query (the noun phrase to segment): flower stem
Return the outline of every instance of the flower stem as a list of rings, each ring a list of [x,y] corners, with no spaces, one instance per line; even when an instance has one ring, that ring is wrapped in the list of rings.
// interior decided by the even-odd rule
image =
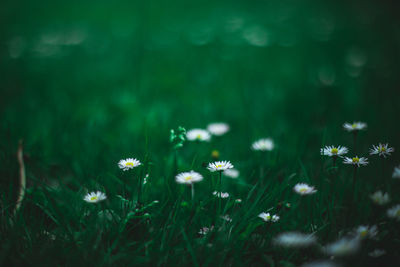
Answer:
[[[138,196],[137,201],[138,205],[141,205],[141,200],[142,184],[142,178],[143,177],[139,176],[139,181],[138,192]]]
[[[384,173],[384,163],[385,159],[383,157],[381,160],[382,164],[381,162],[381,180],[385,181],[384,182],[385,189],[387,192],[389,188],[388,179],[385,178]]]
[[[19,142],[17,154],[17,158],[19,167],[19,181],[18,198],[16,202],[16,205],[13,214],[15,215],[19,209],[24,198],[26,185],[26,176],[24,163],[23,156],[23,142],[21,139]]]
[[[350,207],[348,211],[348,215],[346,217],[346,225],[349,221],[349,219],[353,211],[354,203],[355,202],[357,198],[355,193],[356,181],[357,167],[358,169],[357,165],[354,166],[353,177],[352,188],[350,200]]]
[[[190,186],[191,188],[191,192],[192,202],[194,202],[194,197],[195,193],[194,189],[194,185],[193,182]]]
[[[357,136],[358,132],[356,129],[353,133],[353,148],[355,153],[357,153]]]
[[[221,191],[222,183],[222,171],[219,171],[219,179],[218,188],[217,197],[219,192],[218,203],[218,216],[220,216],[221,210],[222,194],[222,189]]]
[[[357,170],[357,166],[354,166],[353,179],[352,190],[352,194],[353,198],[355,196],[355,192],[356,178]]]

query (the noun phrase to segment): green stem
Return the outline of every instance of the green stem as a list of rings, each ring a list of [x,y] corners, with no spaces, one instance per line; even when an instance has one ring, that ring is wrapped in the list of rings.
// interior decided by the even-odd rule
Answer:
[[[219,171],[219,176],[218,189],[217,193],[218,201],[218,215],[216,216],[218,216],[222,215],[220,214],[221,210],[222,194],[221,190],[222,184],[222,171]],[[219,196],[218,198],[218,194],[219,192]]]
[[[355,153],[357,153],[357,138],[358,130],[355,130],[353,133],[353,148]]]
[[[379,180],[384,181],[385,190],[388,191],[388,179],[385,178],[384,173],[384,159],[385,161],[384,157],[382,160],[381,158],[381,179]]]
[[[191,189],[191,194],[193,204],[194,202],[194,197],[195,193],[194,188],[194,184],[192,184],[190,185]]]
[[[141,204],[141,200],[142,186],[142,178],[143,177],[139,176],[139,182],[138,191],[138,195],[137,202],[139,206]]]
[[[348,214],[346,220],[346,224],[348,224],[350,216],[353,211],[353,204],[356,200],[355,190],[356,184],[356,180],[357,168],[359,168],[355,165],[354,164],[353,180],[352,184],[352,188],[350,200],[350,207],[348,211]]]
[[[352,191],[353,200],[355,196],[355,190],[356,180],[357,168],[359,167],[355,166],[354,167],[353,178]]]
[[[330,183],[331,181],[330,188],[330,195],[332,199],[334,195],[334,184],[338,179],[338,169],[336,167],[337,156],[333,156],[333,175],[332,173],[331,178]]]

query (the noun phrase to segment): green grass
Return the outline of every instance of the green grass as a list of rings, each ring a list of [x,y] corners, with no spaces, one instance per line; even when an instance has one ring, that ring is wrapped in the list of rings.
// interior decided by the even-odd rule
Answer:
[[[140,265],[161,266],[295,266],[318,259],[328,259],[321,248],[361,225],[378,225],[378,240],[366,240],[357,254],[337,260],[347,266],[381,266],[400,262],[396,253],[400,249],[398,223],[386,217],[386,209],[399,202],[400,181],[391,178],[393,168],[400,163],[398,151],[386,159],[367,155],[372,144],[387,142],[396,149],[400,148],[399,105],[399,22],[396,16],[397,6],[371,1],[343,4],[332,1],[247,2],[243,1],[199,2],[128,1],[110,6],[105,3],[34,4],[27,1],[9,2],[0,9],[0,204],[0,266]],[[360,132],[357,142],[357,155],[369,157],[370,165],[358,169],[356,191],[352,196],[353,169],[339,161],[337,169],[332,169],[332,161],[318,152],[325,145],[343,145],[349,147],[351,156],[355,154],[352,135],[342,130],[342,123],[355,121],[367,121],[368,130]],[[232,131],[207,143],[184,142],[183,147],[176,150],[170,142],[170,130],[182,126],[186,129],[203,128],[215,121],[228,122]],[[229,214],[233,222],[216,219],[216,199],[212,196],[219,175],[210,173],[204,166],[213,160],[212,150],[219,150],[220,160],[230,160],[241,173],[238,179],[222,178],[222,191],[230,193],[230,198],[222,200],[222,214]],[[272,239],[286,230],[313,233],[318,237],[318,244],[308,249],[288,249],[274,246]],[[27,181],[26,193],[20,209],[13,215],[16,204],[19,176],[16,152],[20,138],[24,140],[24,159]],[[195,199],[192,203],[189,187],[175,183],[175,174],[192,169],[202,174],[205,180],[195,185]],[[263,155],[250,149],[252,142],[263,137],[273,137],[276,147]],[[378,190],[388,191],[392,200],[386,207],[374,206],[368,195]],[[297,182],[305,182],[315,186],[318,193],[301,198],[291,190]],[[117,167],[118,160],[133,156],[142,161],[143,166],[124,172]],[[87,204],[83,199],[85,193],[98,190],[106,192],[108,199],[98,204]],[[267,210],[282,217],[276,224],[264,223],[257,215]],[[138,178],[149,176],[142,193],[143,206],[137,210]],[[377,259],[367,256],[375,248],[385,249],[387,254]],[[214,231],[204,237],[198,234],[200,228],[215,224]]]

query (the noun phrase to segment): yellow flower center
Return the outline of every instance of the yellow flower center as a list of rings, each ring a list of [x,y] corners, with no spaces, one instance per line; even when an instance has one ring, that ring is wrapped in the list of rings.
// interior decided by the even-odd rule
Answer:
[[[219,158],[219,156],[220,154],[218,150],[213,150],[211,154],[212,157],[215,158]]]
[[[195,137],[198,139],[201,139],[202,138],[201,134],[199,134]]]
[[[132,166],[133,168],[134,164],[133,162],[127,162],[126,161],[125,166]]]
[[[303,193],[307,191],[307,188],[300,188],[299,191]]]
[[[337,154],[338,153],[338,149],[336,148],[332,148],[331,151],[332,154]]]
[[[267,218],[265,219],[270,220],[271,218],[271,216],[269,215],[265,217]]]
[[[214,166],[218,169],[222,167],[222,165],[216,165]]]
[[[396,216],[399,217],[400,217],[400,209],[396,211]]]
[[[97,196],[93,196],[89,199],[92,201],[97,200],[99,198]]]
[[[352,157],[352,162],[355,163],[359,163],[359,161],[360,161],[358,157],[354,157],[353,159]]]
[[[380,147],[380,151],[383,152],[387,151],[386,150],[386,148],[384,147]]]
[[[360,232],[360,236],[362,237],[366,237],[368,233],[368,231],[366,230],[364,230]]]
[[[183,179],[186,181],[192,180],[192,176],[188,176]]]
[[[355,124],[354,122],[352,125],[352,128],[356,128],[357,126],[356,122]]]

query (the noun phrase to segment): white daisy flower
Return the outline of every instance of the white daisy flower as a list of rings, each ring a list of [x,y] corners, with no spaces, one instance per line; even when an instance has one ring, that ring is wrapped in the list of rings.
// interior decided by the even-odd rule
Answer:
[[[238,178],[240,174],[240,173],[237,169],[231,168],[233,169],[227,169],[223,171],[223,175],[224,175],[231,178]]]
[[[391,201],[388,193],[382,193],[382,191],[378,191],[369,196],[375,204],[380,205],[384,205]]]
[[[392,178],[400,178],[400,166],[396,167],[395,166],[392,176]]]
[[[375,225],[371,226],[367,226],[361,225],[362,226],[358,226],[355,230],[355,236],[361,239],[365,239],[369,238],[371,239],[375,239],[378,233],[377,226]]]
[[[139,160],[132,158],[126,158],[128,159],[123,159],[118,162],[118,167],[124,171],[128,171],[126,170],[132,169],[141,165],[141,162]]]
[[[303,247],[307,247],[313,245],[317,241],[315,236],[311,234],[306,234],[298,232],[286,232],[278,235],[274,240],[274,244],[277,245],[285,247],[292,247],[296,248]]]
[[[363,122],[359,122],[347,123],[347,122],[343,124],[343,128],[348,131],[350,132],[352,131],[356,131],[363,130],[367,128],[367,124]]]
[[[233,165],[229,162],[231,161],[216,161],[218,162],[210,163],[209,164],[207,168],[212,172],[219,171],[224,171],[228,169],[232,169],[233,167]]]
[[[386,156],[390,156],[393,151],[394,153],[394,148],[390,147],[388,147],[388,143],[384,144],[379,143],[377,146],[373,145],[373,146],[370,150],[370,155],[378,154],[380,156],[384,156],[382,157],[386,158]]]
[[[343,163],[346,164],[350,164],[358,167],[367,165],[369,162],[368,163],[368,158],[363,158],[365,157],[358,158],[360,157],[356,156],[352,158],[348,157],[344,157],[344,159]]]
[[[201,129],[192,129],[188,131],[187,130],[186,136],[189,141],[210,141],[211,137],[210,133],[208,131]]]
[[[293,189],[295,192],[301,195],[306,195],[313,194],[317,192],[313,186],[309,186],[308,184],[303,183],[299,183],[295,185]]]
[[[381,249],[376,249],[367,254],[371,257],[372,257],[376,258],[386,254],[386,251]]]
[[[220,122],[222,123],[212,123],[207,126],[207,130],[212,134],[216,136],[220,136],[226,133],[230,130],[230,128],[228,124],[224,123]]]
[[[332,256],[336,256],[340,257],[341,256],[345,256],[353,254],[358,251],[360,247],[360,243],[358,238],[352,238],[346,237],[338,240],[332,243],[327,245],[325,248],[325,253]]]
[[[202,227],[199,231],[198,233],[201,235],[205,235],[209,233],[211,230],[212,232],[214,228],[213,224],[210,228],[208,227]]]
[[[89,203],[96,203],[105,200],[107,198],[105,194],[102,192],[98,191],[96,192],[92,192],[87,194],[84,198],[85,201]]]
[[[228,215],[224,215],[224,216],[219,217],[228,222],[232,222],[232,218]]]
[[[270,151],[274,149],[274,143],[272,139],[270,138],[266,138],[264,139],[260,139],[256,141],[252,144],[252,149],[258,151]]]
[[[277,215],[272,215],[272,217],[270,213],[261,212],[263,213],[261,213],[257,216],[267,222],[271,221],[272,222],[276,222],[281,218]]]
[[[400,221],[400,204],[398,204],[392,207],[388,210],[387,211],[387,216],[391,218],[396,219],[398,221]]]
[[[320,150],[321,155],[324,155],[332,157],[333,156],[341,156],[347,153],[348,153],[348,148],[340,146],[326,146]]]
[[[229,193],[225,192],[219,192],[215,191],[214,190],[213,195],[220,198],[227,198],[229,197]]]
[[[179,174],[175,177],[176,182],[182,184],[187,184],[189,185],[203,180],[203,176],[200,174],[192,170],[193,171],[187,172],[183,172]]]

